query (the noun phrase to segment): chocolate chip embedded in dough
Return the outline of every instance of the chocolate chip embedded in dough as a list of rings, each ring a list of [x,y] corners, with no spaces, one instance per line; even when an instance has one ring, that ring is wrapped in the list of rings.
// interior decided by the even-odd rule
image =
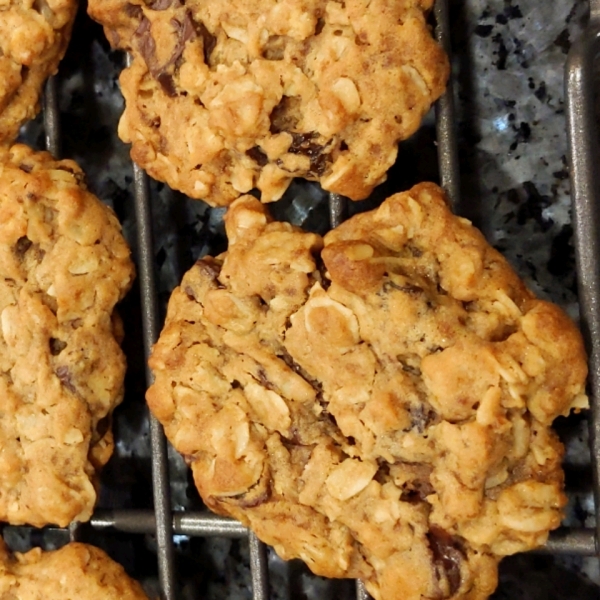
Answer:
[[[292,143],[288,151],[290,153],[304,155],[308,157],[310,161],[310,171],[315,174],[321,176],[327,169],[327,164],[332,160],[325,150],[325,146],[312,142],[312,140],[320,136],[315,132],[311,132],[306,134],[292,133]]]
[[[152,73],[155,69],[156,59],[155,55],[156,51],[156,44],[154,39],[151,34],[151,22],[143,15],[138,26],[134,33],[134,37],[137,43],[136,45],[138,50],[142,56],[148,68]]]
[[[213,51],[217,43],[217,38],[212,34],[210,32],[202,22],[194,21],[196,32],[203,42],[203,51],[205,63],[208,65],[210,62],[210,58]]]
[[[33,243],[27,236],[21,236],[17,241],[14,248],[15,253],[19,260],[23,260],[25,254],[31,247]]]
[[[260,166],[265,166],[268,162],[268,156],[257,146],[255,146],[246,151],[246,154]]]
[[[433,557],[434,565],[440,584],[445,579],[447,583],[448,593],[441,598],[448,598],[452,596],[460,589],[461,581],[461,573],[460,566],[465,557],[458,540],[443,529],[433,526],[427,536]]]

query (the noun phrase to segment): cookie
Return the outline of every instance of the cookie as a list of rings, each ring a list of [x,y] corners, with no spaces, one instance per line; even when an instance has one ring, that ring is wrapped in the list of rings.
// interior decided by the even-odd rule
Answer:
[[[0,145],[8,145],[17,137],[20,126],[26,121],[33,118],[39,110],[39,99],[45,80],[51,75],[55,74],[68,45],[77,9],[77,0],[52,0],[52,2],[27,0],[5,0],[0,6]]]
[[[242,194],[257,188],[264,203],[279,199],[295,176],[320,182],[324,189],[358,200],[366,197],[385,177],[397,154],[397,143],[411,135],[419,126],[422,118],[444,89],[449,72],[447,57],[432,38],[426,18],[433,1],[350,0],[332,3],[325,0],[218,0],[208,3],[197,0],[89,0],[89,14],[103,25],[111,45],[132,53],[133,63],[121,76],[121,87],[127,104],[119,126],[120,139],[132,144],[131,158],[155,178],[184,193],[214,205],[227,205]]]
[[[8,149],[0,150],[0,355],[0,520],[16,524],[28,523],[35,526],[54,524],[65,526],[73,520],[84,521],[90,518],[96,498],[95,473],[111,456],[113,443],[109,419],[113,409],[122,399],[125,359],[119,345],[123,328],[113,309],[130,287],[135,271],[115,213],[86,190],[82,170],[71,160],[56,161],[47,153],[37,153],[20,144]]]
[[[264,206],[248,195],[235,201],[225,218],[230,249],[218,258],[207,257],[194,264],[170,299],[166,324],[149,362],[156,379],[146,396],[151,410],[164,425],[168,437],[191,466],[197,488],[209,509],[242,520],[285,559],[302,558],[317,575],[362,578],[375,600],[437,598],[483,599],[495,590],[500,557],[544,544],[549,531],[560,524],[564,503],[561,443],[550,427],[554,418],[585,406],[586,359],[579,331],[560,308],[532,296],[504,259],[467,220],[451,215],[441,190],[433,184],[422,184],[390,198],[377,210],[356,216],[323,237],[269,219]]]
[[[93,546],[80,543],[70,543],[57,550],[45,552],[38,548],[22,553],[11,554],[0,537],[0,598],[18,598],[22,600],[84,600],[88,598],[95,600],[147,600],[147,597],[139,583],[129,577],[121,565],[115,562],[101,550]]]

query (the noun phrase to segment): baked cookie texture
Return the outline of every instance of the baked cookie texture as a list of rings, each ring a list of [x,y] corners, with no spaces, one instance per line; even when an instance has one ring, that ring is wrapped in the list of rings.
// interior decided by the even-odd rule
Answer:
[[[70,160],[55,161],[49,153],[37,153],[23,145],[17,145],[0,151],[0,356],[0,520],[16,524],[28,523],[35,526],[54,524],[65,526],[73,520],[84,521],[90,518],[96,498],[95,471],[107,462],[114,445],[109,421],[113,409],[122,400],[125,359],[119,345],[123,328],[113,309],[131,285],[135,271],[115,213],[85,189],[82,170]]]
[[[585,406],[586,359],[579,331],[558,307],[533,297],[506,262],[468,221],[451,214],[439,187],[423,183],[384,202],[377,210],[355,216],[322,238],[270,219],[263,205],[248,195],[235,201],[225,217],[230,250],[219,257],[199,260],[171,296],[166,323],[149,363],[157,379],[146,395],[150,409],[164,425],[169,439],[190,464],[200,494],[210,509],[243,521],[284,558],[302,558],[317,575],[362,578],[374,599],[486,598],[497,586],[497,564],[502,556],[539,546],[560,522],[565,501],[561,465],[562,446],[550,426],[555,417]]]
[[[8,599],[17,598],[21,600],[79,600],[87,598],[98,600],[147,600],[147,597],[139,583],[128,576],[122,566],[115,562],[101,550],[96,547],[80,543],[70,543],[57,550],[45,552],[38,547],[26,553],[10,553],[4,542],[0,538],[0,597]]]
[[[219,0],[208,2],[197,0],[89,0],[89,14],[103,25],[111,46],[133,53],[133,63],[120,76],[126,107],[118,128],[121,139],[132,144],[131,157],[154,177],[194,198],[203,199],[212,205],[227,205],[242,194],[258,188],[265,203],[279,199],[295,176],[319,181],[324,189],[358,200],[366,197],[385,177],[397,154],[397,142],[411,136],[432,104],[443,92],[449,71],[447,57],[432,38],[425,18],[433,0],[400,1],[384,0]]]
[[[22,124],[36,115],[39,109],[39,97],[45,80],[57,71],[58,65],[66,50],[77,10],[77,0],[1,0],[0,5],[0,145],[7,145],[14,141]]]

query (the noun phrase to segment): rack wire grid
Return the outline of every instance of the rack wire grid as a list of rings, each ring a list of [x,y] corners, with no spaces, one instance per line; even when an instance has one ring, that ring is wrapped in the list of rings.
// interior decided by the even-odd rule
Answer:
[[[600,505],[600,385],[600,194],[596,167],[600,164],[600,156],[594,93],[594,63],[600,52],[600,0],[590,0],[590,21],[582,36],[572,47],[567,61],[565,77],[574,223],[581,323],[589,354],[590,367],[589,386],[591,405],[589,425],[595,507]],[[178,597],[173,535],[248,538],[253,600],[269,599],[269,577],[266,548],[247,528],[237,522],[205,512],[191,511],[171,512],[167,444],[161,425],[150,415],[154,510],[98,510],[89,523],[94,530],[111,528],[128,533],[152,533],[156,535],[160,593],[163,600],[174,600]],[[158,336],[160,327],[156,288],[149,187],[148,177],[134,164],[135,209],[139,254],[137,267],[140,280],[144,349],[146,359]],[[452,85],[451,81],[445,94],[436,104],[436,131],[440,178],[455,210],[460,213],[460,183]],[[552,533],[546,546],[537,552],[600,557],[600,518],[594,528],[562,528]],[[51,78],[46,85],[43,116],[46,148],[56,156],[60,155],[60,138],[56,81]],[[450,32],[447,0],[437,0],[434,10],[436,38],[450,55]],[[346,199],[335,194],[329,194],[329,226],[334,227],[343,220],[347,212]],[[362,600],[370,598],[359,580],[356,584],[356,598]],[[78,524],[73,524],[67,532],[71,540],[78,538]],[[146,384],[151,385],[153,374],[146,368]]]

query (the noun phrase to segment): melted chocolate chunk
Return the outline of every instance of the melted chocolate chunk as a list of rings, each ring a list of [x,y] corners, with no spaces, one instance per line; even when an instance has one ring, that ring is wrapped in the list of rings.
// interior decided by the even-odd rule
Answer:
[[[155,41],[151,35],[151,22],[143,15],[134,34],[137,42],[137,47],[148,68],[152,72],[154,72],[156,59],[155,56],[156,46]]]
[[[143,16],[143,12],[142,8],[138,5],[130,4],[126,4],[124,10],[126,15],[131,18],[136,19],[141,19]]]
[[[246,155],[256,162],[260,167],[265,166],[268,162],[268,156],[257,146],[255,146],[246,151]]]
[[[172,19],[171,24],[175,30],[177,37],[177,42],[170,58],[163,67],[162,70],[166,69],[177,62],[182,55],[186,44],[188,41],[196,37],[196,27],[190,11],[188,9],[182,21],[178,19]]]
[[[62,365],[58,367],[55,372],[56,375],[64,386],[73,393],[76,393],[77,391],[71,380],[71,374],[67,366]]]
[[[170,74],[166,72],[162,72],[157,76],[157,80],[166,94],[170,97],[174,97],[177,96],[177,92],[173,78]]]
[[[295,133],[291,133],[293,140],[288,152],[294,154],[301,154],[309,157],[310,163],[310,172],[318,176],[323,175],[327,168],[327,164],[330,160],[329,155],[324,152],[325,147],[311,141],[319,135],[313,131],[305,134]]]
[[[33,166],[22,163],[22,164],[19,165],[19,169],[26,173],[31,173],[33,169]]]
[[[460,545],[459,540],[451,535],[443,529],[433,526],[427,536],[430,548],[433,555],[434,567],[439,578],[443,577],[447,580],[449,589],[449,597],[455,594],[460,589],[461,579],[460,566],[465,557]]]
[[[67,343],[57,338],[50,338],[49,343],[50,348],[50,352],[52,356],[56,356],[62,352],[67,346]]]
[[[17,241],[15,245],[14,251],[16,255],[19,260],[23,260],[25,253],[32,247],[33,243],[30,239],[25,236],[21,236]]]
[[[177,0],[144,0],[146,6],[152,10],[159,11],[165,10],[173,5],[177,6],[181,6],[181,3]]]
[[[208,277],[216,284],[218,289],[225,289],[225,286],[221,284],[218,280],[220,273],[222,264],[212,257],[206,256],[196,262],[195,266],[199,269],[204,276]]]
[[[173,97],[177,95],[176,87],[171,68],[178,63],[184,51],[186,43],[197,36],[195,24],[190,11],[186,11],[182,19],[173,18],[170,22],[176,33],[177,41],[170,57],[165,64],[161,66],[157,64],[156,53],[156,43],[151,34],[151,22],[143,15],[134,34],[137,43],[137,48],[151,73],[169,96]],[[163,6],[162,0],[158,0],[159,6]]]
[[[197,35],[202,39],[203,43],[203,50],[204,58],[206,65],[209,65],[210,57],[217,43],[217,38],[209,32],[205,25],[201,22],[195,22],[194,20],[195,30]]]

